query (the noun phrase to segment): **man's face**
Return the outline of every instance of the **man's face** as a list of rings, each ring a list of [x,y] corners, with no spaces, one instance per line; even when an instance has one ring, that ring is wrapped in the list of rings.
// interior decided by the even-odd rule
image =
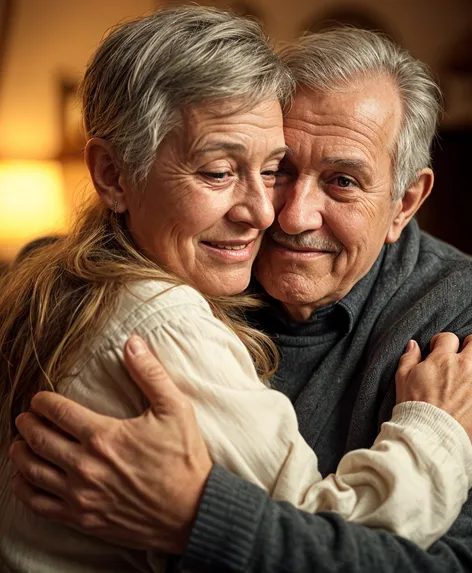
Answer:
[[[383,244],[394,240],[391,226],[401,208],[401,200],[392,202],[392,149],[401,121],[401,103],[389,78],[376,77],[357,81],[348,89],[326,95],[317,92],[300,90],[285,121],[285,140],[291,152],[281,165],[281,173],[276,188],[276,205],[277,221],[266,235],[255,269],[257,278],[272,297],[280,300],[294,319],[306,320],[314,309],[340,299],[367,273],[375,261]]]

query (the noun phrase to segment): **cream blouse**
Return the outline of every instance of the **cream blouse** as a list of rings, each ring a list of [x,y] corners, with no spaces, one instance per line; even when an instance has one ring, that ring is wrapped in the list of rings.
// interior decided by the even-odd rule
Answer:
[[[200,427],[214,461],[264,489],[275,499],[283,499],[308,512],[336,511],[346,519],[372,527],[380,527],[408,538],[426,548],[444,533],[456,518],[472,484],[472,446],[463,428],[445,412],[425,403],[407,402],[395,407],[391,421],[384,424],[372,448],[353,451],[343,457],[336,473],[323,479],[318,470],[316,456],[299,433],[294,409],[286,396],[263,385],[258,379],[250,356],[235,334],[213,316],[207,302],[189,286],[172,286],[158,281],[148,281],[135,284],[124,290],[119,310],[77,366],[72,375],[60,384],[58,391],[99,413],[121,418],[137,416],[147,407],[147,401],[127,374],[123,364],[123,344],[133,332],[142,336],[156,353],[177,385],[192,400]],[[1,571],[28,573],[77,573],[164,572],[166,557],[149,552],[121,548],[36,516],[10,494],[11,467],[4,452],[0,467],[0,555]]]

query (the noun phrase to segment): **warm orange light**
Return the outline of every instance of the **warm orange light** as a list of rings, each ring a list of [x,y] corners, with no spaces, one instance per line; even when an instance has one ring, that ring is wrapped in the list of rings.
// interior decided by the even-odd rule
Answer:
[[[66,225],[65,205],[61,164],[54,161],[12,161],[0,161],[0,258],[10,260],[26,242],[38,237],[53,233],[63,232]]]

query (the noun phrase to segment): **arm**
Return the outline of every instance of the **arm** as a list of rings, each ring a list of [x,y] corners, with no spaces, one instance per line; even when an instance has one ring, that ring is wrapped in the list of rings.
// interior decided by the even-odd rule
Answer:
[[[472,494],[463,507],[459,517],[448,532],[426,552],[404,539],[390,535],[383,531],[371,530],[348,523],[331,513],[312,516],[295,510],[289,504],[271,501],[260,491],[219,467],[215,467],[209,479],[183,560],[183,568],[197,571],[273,573],[290,571],[330,573],[341,570],[345,573],[394,573],[400,571],[404,573],[465,573],[472,570]],[[446,407],[446,388],[466,365],[464,352],[459,355],[432,354],[430,358],[409,372],[399,372],[397,383],[399,399],[406,399],[407,391],[415,395],[416,399],[423,400],[427,397]],[[456,390],[458,399],[455,412],[451,410],[471,433],[470,409],[466,411],[465,405],[470,398],[470,374]],[[436,358],[441,371],[441,377],[431,377]],[[431,380],[438,381],[431,395]],[[232,527],[229,536],[229,521]]]
[[[383,425],[381,433],[372,448],[351,452],[342,459],[335,474],[321,481],[316,456],[298,432],[298,424],[293,406],[283,394],[266,388],[258,380],[248,353],[242,344],[223,324],[208,313],[201,311],[195,316],[187,315],[182,322],[176,319],[147,334],[148,345],[155,349],[175,384],[192,402],[199,426],[213,460],[236,474],[268,491],[272,498],[288,501],[307,512],[335,511],[347,520],[373,527],[380,527],[404,536],[425,547],[445,533],[457,516],[467,496],[472,469],[472,448],[467,435],[461,426],[443,411],[423,402],[405,403],[396,407],[392,421]],[[410,368],[422,360],[417,344],[411,353],[403,357],[405,368]]]
[[[347,522],[334,513],[328,513],[313,515],[297,510],[288,503],[271,500],[264,492],[216,465],[212,471],[182,563],[182,570],[218,573],[284,573],[288,572],[345,573],[467,573],[472,570],[471,528],[472,524],[472,497],[468,500],[451,530],[426,552],[404,538],[394,536],[382,530],[371,529]]]
[[[154,445],[155,453],[152,444],[148,456],[140,457],[140,463],[145,474],[152,475],[152,483],[139,484],[148,489],[137,493],[138,513],[143,508],[152,507],[167,499],[180,500],[179,504],[173,503],[170,512],[175,522],[182,518],[182,514],[175,516],[180,510],[175,509],[185,505],[182,495],[182,485],[172,477],[178,474],[182,481],[187,475],[190,479],[183,482],[190,487],[184,490],[187,500],[192,498],[194,506],[190,505],[190,511],[186,513],[187,518],[198,503],[201,493],[202,476],[204,472],[195,471],[195,467],[189,468],[182,464],[181,453],[184,460],[192,460],[194,466],[199,466],[195,462],[194,450],[190,445],[198,434],[194,426],[188,427],[189,421],[189,411],[185,417],[187,425],[182,426],[182,416],[172,411],[165,413],[172,423],[165,428],[166,420],[161,420],[161,424],[157,423],[155,429],[159,432],[160,440],[165,435],[169,446],[167,450],[160,441]],[[81,453],[82,458],[91,458],[91,462],[100,467],[100,457],[105,458],[101,466],[100,483],[115,484],[117,479],[122,478],[123,468],[117,466],[110,469],[109,458],[113,457],[113,462],[120,461],[118,456],[113,456],[113,448],[119,451],[129,451],[136,453],[136,442],[142,441],[134,439],[131,445],[127,439],[127,435],[120,435],[114,427],[125,423],[129,425],[131,421],[119,422],[105,418],[98,421],[91,419],[88,411],[80,409],[81,414],[87,422],[86,426],[89,432],[96,433],[93,440],[82,437],[74,428],[74,424],[68,424],[64,428],[64,410],[71,414],[71,404],[56,396],[40,395],[33,403],[33,408],[40,413],[62,427],[67,432],[84,441]],[[69,500],[76,511],[76,515],[66,512],[63,506],[55,499],[54,503],[42,496],[25,490],[23,482],[17,480],[17,492],[26,502],[44,515],[61,520],[81,525],[84,520],[77,520],[77,515],[81,516],[87,509],[76,492],[81,488],[73,487],[67,487],[67,481],[63,485],[62,490],[52,489],[58,496]],[[144,511],[141,518],[141,535],[136,535],[131,526],[124,536],[122,530],[118,535],[120,540],[127,538],[146,547],[156,547],[170,551],[176,550],[177,541],[171,547],[165,538],[165,528],[170,526],[166,523],[159,522],[159,515],[155,513],[153,519],[148,519],[150,511]],[[107,499],[103,500],[103,492],[102,499],[97,499],[93,509],[95,515],[107,515],[114,510],[113,497],[111,505]],[[24,424],[24,417],[19,419],[20,429],[30,442],[32,434],[44,431],[36,424],[36,430],[33,424]],[[85,528],[87,532],[102,536],[109,535],[111,539],[117,539],[116,531],[108,523],[101,529]],[[49,488],[48,484],[43,483],[44,473],[40,470],[35,472],[37,486]],[[153,426],[145,423],[146,435],[142,435],[145,442],[149,435],[155,435]],[[47,437],[48,444],[57,443],[57,438],[50,431]],[[102,447],[97,453],[96,444],[108,444],[108,451],[104,452]],[[130,507],[131,523],[136,517],[136,508]],[[63,415],[58,417],[54,407],[54,401],[61,409]],[[176,455],[175,443],[184,444],[190,449],[179,448]],[[180,528],[184,531],[191,525],[191,518],[187,521],[183,519],[185,526]],[[179,409],[185,402],[181,397],[171,402],[179,404]],[[131,370],[137,380],[141,380],[139,374],[131,365]],[[162,496],[153,503],[152,499],[158,491]],[[49,459],[51,454],[43,449],[40,453]],[[170,430],[177,425],[179,431],[174,436]],[[138,417],[132,421],[132,425],[143,423]],[[87,476],[79,476],[85,480],[86,486],[90,488],[90,479],[87,483]],[[192,483],[191,472],[194,472],[196,490]],[[132,505],[129,494],[126,498],[126,503]],[[160,392],[156,390],[152,395],[157,398]],[[146,415],[146,423],[154,417]],[[73,416],[69,415],[70,419],[79,418],[79,414]],[[145,372],[152,372],[147,365]],[[120,487],[116,486],[112,490],[119,491]],[[196,495],[192,495],[189,490],[196,491]],[[130,360],[130,355],[128,351],[125,355]],[[144,503],[140,499],[140,495],[145,499]],[[164,528],[164,532],[159,532],[160,528]],[[105,427],[109,428],[104,435]],[[74,405],[73,409],[81,407]],[[36,446],[35,450],[42,450]],[[67,448],[66,442],[63,449]],[[162,393],[162,381],[160,390]],[[181,434],[184,427],[184,435]],[[50,460],[55,462],[57,458]],[[20,457],[16,459],[21,462]],[[160,411],[156,411],[157,416]],[[152,484],[152,489],[148,491]],[[238,536],[234,536],[235,541]],[[178,527],[172,530],[176,531]],[[142,534],[145,529],[145,535]],[[177,409],[177,413],[181,410]]]

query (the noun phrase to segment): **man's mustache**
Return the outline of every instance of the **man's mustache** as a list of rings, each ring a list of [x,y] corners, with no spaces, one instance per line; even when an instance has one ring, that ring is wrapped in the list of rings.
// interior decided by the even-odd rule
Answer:
[[[285,233],[285,232],[278,228],[270,229],[265,233],[276,242],[288,247],[303,248],[334,252],[339,253],[342,249],[342,245],[332,239],[322,237],[311,231],[307,231],[294,235]]]

